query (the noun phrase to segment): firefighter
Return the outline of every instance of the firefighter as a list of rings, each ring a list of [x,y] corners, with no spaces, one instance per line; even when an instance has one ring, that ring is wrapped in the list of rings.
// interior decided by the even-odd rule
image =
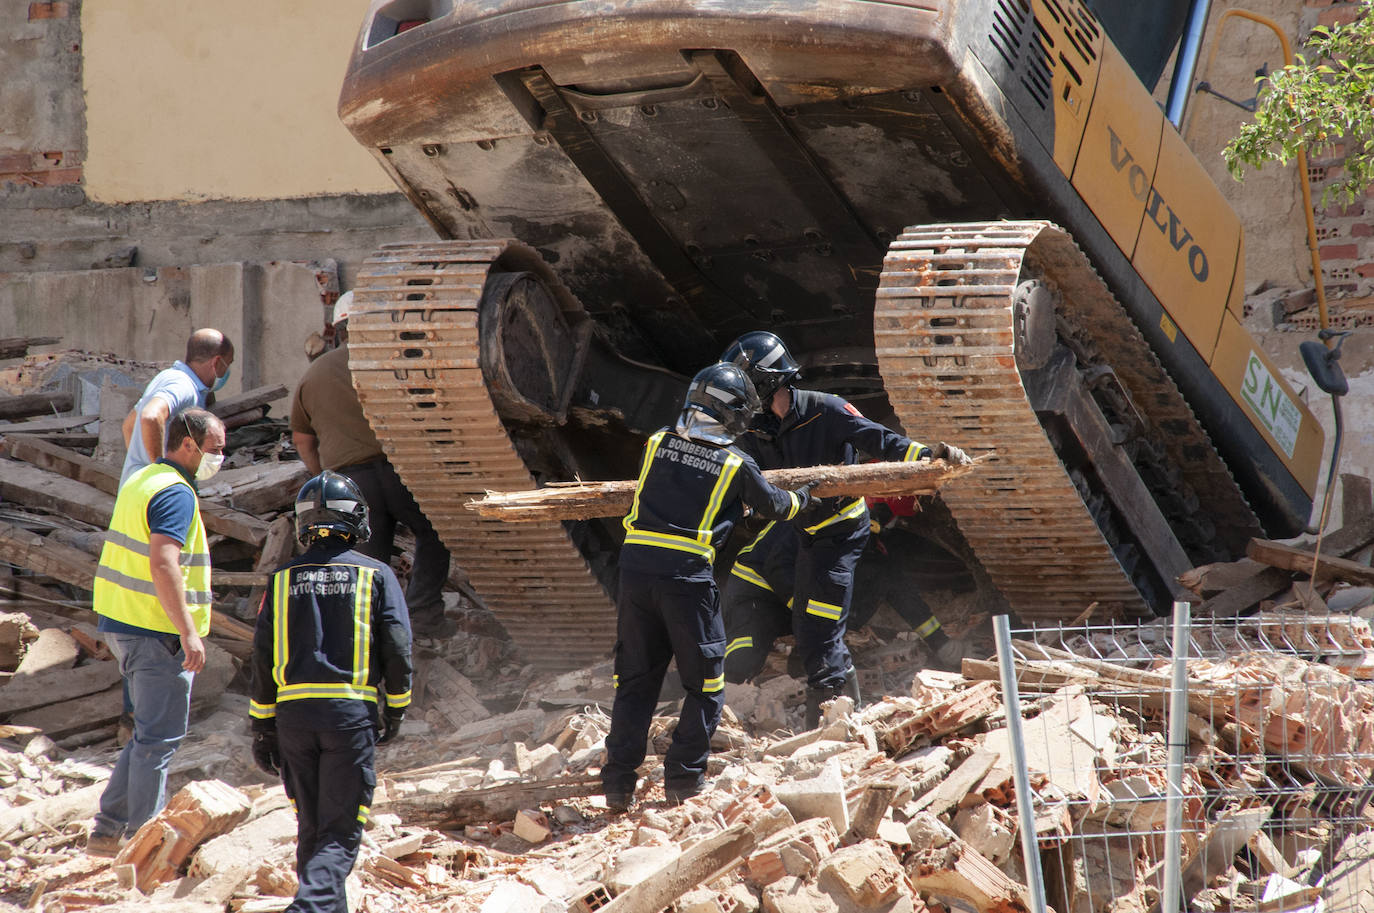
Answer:
[[[299,820],[296,871],[300,886],[288,911],[346,913],[345,881],[356,860],[375,785],[374,746],[396,738],[410,700],[411,634],[406,604],[398,581],[390,567],[353,549],[369,537],[368,508],[357,484],[341,474],[326,470],[303,484],[295,503],[295,531],[306,552],[275,571],[257,619],[252,657],[253,681],[250,708],[254,760],[265,773],[281,777]]]
[[[727,683],[749,682],[761,672],[776,638],[792,633],[792,599],[796,546],[792,528],[786,523],[770,523],[738,553],[722,592],[722,611],[727,634],[725,669]],[[869,623],[884,601],[918,634],[940,668],[956,671],[968,648],[964,641],[947,636],[906,568],[888,548],[889,541],[915,535],[899,525],[900,518],[915,515],[914,497],[867,499],[870,515],[870,536],[858,563],[848,626],[858,629]],[[788,673],[801,676],[801,667],[793,668],[794,651],[788,662]],[[909,547],[897,555],[912,551]]]
[[[792,590],[794,583],[797,546],[794,528],[788,522],[769,522],[737,555],[722,589],[722,611],[726,632],[725,674],[727,682],[740,683],[752,680],[762,670],[776,638],[792,633]],[[789,662],[789,672],[799,675],[800,669],[792,670]]]
[[[743,367],[753,383],[765,407],[741,441],[742,449],[757,456],[765,468],[855,464],[860,452],[889,461],[943,458],[953,463],[971,462],[959,448],[943,443],[925,446],[864,417],[859,410],[839,396],[796,388],[793,384],[801,370],[780,338],[769,332],[757,331],[744,334],[728,347],[720,360]],[[794,527],[796,553],[792,592],[792,629],[807,677],[806,724],[811,729],[819,722],[821,704],[844,693],[859,703],[858,677],[844,642],[856,565],[869,537],[869,518],[864,498],[837,497],[820,499]]]
[[[686,695],[676,730],[664,759],[665,793],[675,805],[702,791],[710,740],[723,707],[725,638],[713,568],[714,556],[747,506],[766,519],[794,519],[811,501],[809,484],[791,492],[768,484],[754,461],[730,446],[756,413],[760,402],[746,374],[736,366],[716,364],[699,371],[692,381],[675,427],[658,430],[646,442],[632,509],[624,522],[627,533],[621,553],[614,670],[615,696],[601,777],[607,806],[616,811],[628,810],[633,801],[638,768],[645,758],[649,726],[669,661],[675,659]]]
[[[884,602],[920,637],[939,668],[958,672],[961,660],[968,651],[967,642],[948,636],[921,593],[913,575],[914,568],[901,562],[898,556],[915,552],[917,535],[900,524],[902,518],[917,514],[914,496],[867,499],[870,517],[870,537],[859,563],[860,572],[856,579],[851,622],[856,629],[868,624]]]

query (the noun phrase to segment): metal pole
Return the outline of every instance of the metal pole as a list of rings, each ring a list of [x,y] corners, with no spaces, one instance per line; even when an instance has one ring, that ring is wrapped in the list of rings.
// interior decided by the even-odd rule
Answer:
[[[1179,130],[1187,102],[1192,93],[1192,85],[1203,35],[1210,8],[1210,0],[1192,0],[1188,14],[1188,18],[1180,45],[1166,103],[1166,117]]]
[[[1168,736],[1165,852],[1163,874],[1163,892],[1160,899],[1160,913],[1178,913],[1181,902],[1182,821],[1183,807],[1182,777],[1187,744],[1188,682],[1186,666],[1190,640],[1190,603],[1176,601],[1173,605],[1173,633],[1172,670],[1167,725]]]
[[[993,620],[998,663],[1013,766],[1013,773],[1019,817],[1021,842],[1028,881],[1029,897],[1032,913],[1047,913],[1043,875],[1036,837],[1033,798],[1026,762],[1014,660],[1012,653],[1009,620],[1008,615],[997,615]]]

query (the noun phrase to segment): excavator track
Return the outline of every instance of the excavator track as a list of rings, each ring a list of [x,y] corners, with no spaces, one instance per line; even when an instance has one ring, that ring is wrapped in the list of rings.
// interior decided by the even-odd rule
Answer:
[[[395,468],[472,584],[529,661],[553,668],[572,668],[607,658],[614,642],[614,606],[561,523],[556,521],[513,524],[482,518],[464,505],[489,490],[523,490],[537,487],[490,397],[479,358],[479,307],[488,275],[507,267],[539,273],[545,283],[558,284],[534,251],[515,241],[481,240],[388,245],[363,264],[355,288],[355,311],[349,331],[350,370],[365,413]]]
[[[1020,283],[1035,279],[1053,284],[1064,296],[1059,317],[1110,352],[1112,364],[1136,402],[1147,404],[1152,423],[1172,429],[1169,451],[1207,454],[1180,468],[1194,485],[1203,480],[1218,489],[1224,519],[1250,529],[1258,526],[1180,393],[1084,255],[1063,230],[1045,221],[920,226],[906,230],[890,247],[880,279],[875,312],[875,340],[880,370],[893,407],[909,433],[920,439],[949,441],[971,452],[995,452],[995,458],[983,469],[943,487],[941,494],[975,553],[1012,608],[1025,620],[1070,620],[1096,601],[1103,611],[1139,616],[1153,614],[1091,513],[1043,428],[1026,393],[1017,364],[1014,295]],[[1186,446],[1196,440],[1207,444],[1205,449]]]

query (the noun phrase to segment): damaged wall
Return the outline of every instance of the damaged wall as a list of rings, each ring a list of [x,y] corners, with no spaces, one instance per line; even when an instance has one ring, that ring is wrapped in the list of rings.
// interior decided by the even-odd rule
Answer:
[[[60,348],[75,348],[142,361],[167,363],[184,355],[185,340],[196,327],[213,326],[226,332],[237,346],[236,362],[224,396],[271,383],[293,387],[308,363],[301,343],[324,323],[323,293],[314,268],[300,264],[279,262],[258,265],[239,263],[155,269],[132,268],[31,274],[0,274],[0,336],[61,336]]]
[[[87,120],[86,193],[91,200],[118,203],[148,200],[270,199],[344,193],[390,193],[395,187],[375,161],[346,131],[334,113],[347,62],[368,5],[366,0],[300,0],[287,4],[265,0],[240,0],[231,4],[199,0],[177,4],[174,15],[158,0],[84,3],[81,16]]]

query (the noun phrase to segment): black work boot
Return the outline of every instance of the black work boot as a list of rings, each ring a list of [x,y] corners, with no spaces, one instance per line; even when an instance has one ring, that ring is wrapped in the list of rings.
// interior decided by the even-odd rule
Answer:
[[[809,731],[818,727],[821,716],[821,705],[835,697],[837,693],[835,687],[823,687],[819,688],[807,687],[805,694],[805,729]]]
[[[854,704],[854,710],[857,711],[861,706],[861,698],[857,670],[855,667],[851,666],[847,672],[843,683],[837,695],[847,696],[851,698]]]

